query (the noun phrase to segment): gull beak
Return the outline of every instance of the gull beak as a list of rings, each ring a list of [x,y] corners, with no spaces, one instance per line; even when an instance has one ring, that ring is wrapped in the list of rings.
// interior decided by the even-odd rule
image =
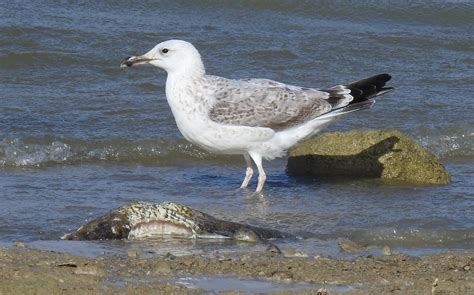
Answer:
[[[151,61],[154,60],[141,55],[143,56],[133,56],[127,57],[121,61],[120,66],[121,68],[130,67],[137,65],[147,64]]]

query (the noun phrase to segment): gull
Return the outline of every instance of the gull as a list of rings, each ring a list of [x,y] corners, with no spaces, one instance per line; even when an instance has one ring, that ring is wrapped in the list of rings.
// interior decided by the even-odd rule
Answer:
[[[121,63],[120,67],[129,67],[148,64],[161,68],[167,72],[166,87],[166,97],[179,130],[188,141],[212,153],[243,155],[247,166],[245,177],[240,188],[246,188],[254,172],[252,160],[259,173],[256,192],[260,194],[267,178],[262,165],[262,159],[271,160],[285,155],[287,150],[301,141],[311,137],[343,115],[371,107],[374,102],[374,97],[387,93],[394,88],[384,86],[392,77],[387,74],[380,74],[355,82],[319,89],[294,86],[267,79],[231,79],[207,74],[199,52],[191,43],[180,40],[169,40],[160,43],[143,55],[126,57]]]

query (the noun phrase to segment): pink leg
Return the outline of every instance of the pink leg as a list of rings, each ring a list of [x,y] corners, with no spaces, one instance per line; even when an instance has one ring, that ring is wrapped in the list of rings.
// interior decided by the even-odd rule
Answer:
[[[244,154],[244,156],[246,163],[247,167],[246,170],[246,174],[244,179],[242,183],[240,188],[246,188],[248,185],[251,178],[253,174],[253,170],[251,160],[249,155],[248,154]]]
[[[266,180],[266,175],[262,165],[262,159],[261,155],[251,152],[249,152],[250,156],[253,160],[259,172],[258,183],[256,191],[258,193],[262,191]]]

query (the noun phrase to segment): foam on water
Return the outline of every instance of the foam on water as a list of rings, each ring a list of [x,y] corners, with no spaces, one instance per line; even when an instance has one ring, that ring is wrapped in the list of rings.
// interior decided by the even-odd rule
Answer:
[[[86,163],[118,163],[156,165],[186,165],[186,160],[195,163],[210,163],[223,162],[237,164],[241,163],[240,158],[219,156],[213,155],[183,140],[156,139],[142,140],[131,140],[127,138],[118,138],[98,140],[91,140],[56,137],[52,135],[38,137],[16,138],[13,139],[5,138],[0,142],[0,166],[7,167],[44,167],[52,165],[76,165]],[[469,161],[474,161],[474,133],[469,130],[469,126],[461,126],[456,128],[410,130],[414,139],[443,160],[456,160],[461,159]]]
[[[180,165],[185,164],[185,160],[197,160],[209,158],[216,158],[183,140],[177,141],[155,140],[133,140],[114,138],[116,139],[101,140],[91,141],[93,140],[70,139],[57,138],[52,136],[46,136],[38,138],[26,138],[23,140],[16,138],[12,140],[6,139],[0,142],[0,166],[9,167],[44,167],[52,165],[70,165],[88,163],[121,163],[155,165]]]
[[[425,128],[417,130],[412,130],[414,138],[422,145],[439,157],[448,160],[452,159],[474,160],[474,125],[469,125],[465,125],[444,127],[444,128],[436,128],[429,129]]]

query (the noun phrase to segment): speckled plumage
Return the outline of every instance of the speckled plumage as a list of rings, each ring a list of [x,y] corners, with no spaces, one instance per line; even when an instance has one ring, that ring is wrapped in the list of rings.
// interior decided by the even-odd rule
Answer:
[[[384,85],[391,78],[387,73],[345,85],[339,85],[323,90],[294,86],[266,79],[233,80],[211,75],[207,75],[199,53],[192,44],[179,40],[170,40],[160,43],[144,55],[127,58],[122,64],[123,67],[148,63],[166,70],[168,74],[166,85],[166,96],[179,129],[185,138],[194,144],[214,153],[233,154],[243,154],[247,164],[247,172],[241,187],[246,187],[253,173],[251,158],[259,170],[259,179],[256,191],[261,192],[266,178],[262,165],[262,159],[273,159],[284,155],[288,149],[303,140],[316,134],[342,114],[369,107],[373,104],[373,97],[392,90]]]
[[[329,93],[312,89],[304,89],[297,87],[262,79],[232,80],[214,76],[208,76],[204,79],[204,83],[209,84],[208,89],[214,88],[213,95],[217,101],[212,106],[209,112],[209,118],[213,121],[224,124],[254,127],[265,127],[275,130],[283,130],[306,122],[331,110],[331,105],[327,100],[329,97]]]

